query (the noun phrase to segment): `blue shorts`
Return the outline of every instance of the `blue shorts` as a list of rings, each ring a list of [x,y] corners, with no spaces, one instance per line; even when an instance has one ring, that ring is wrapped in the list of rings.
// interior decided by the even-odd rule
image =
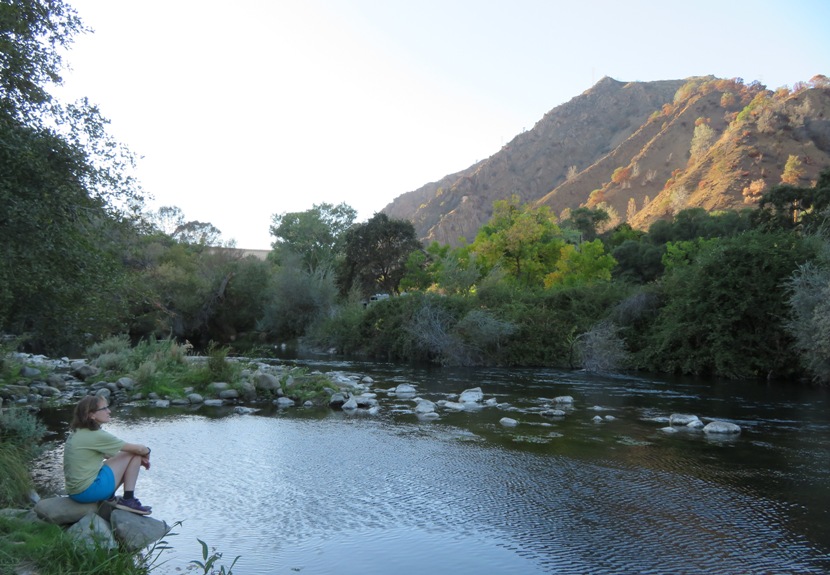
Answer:
[[[81,493],[69,495],[71,499],[79,503],[91,503],[106,500],[113,496],[116,488],[114,475],[112,470],[108,465],[103,465],[99,471],[97,477],[89,487]]]

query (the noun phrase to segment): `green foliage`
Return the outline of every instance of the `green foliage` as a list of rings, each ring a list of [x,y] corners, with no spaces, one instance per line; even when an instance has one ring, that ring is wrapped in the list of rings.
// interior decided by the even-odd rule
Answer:
[[[208,356],[207,367],[212,381],[223,382],[233,381],[238,375],[237,370],[235,370],[233,364],[227,360],[229,348],[217,345],[216,342],[211,341],[208,347]]]
[[[0,508],[11,508],[23,506],[28,502],[28,495],[33,487],[31,478],[28,469],[28,460],[21,449],[16,445],[10,442],[0,441]]]
[[[738,236],[705,244],[691,263],[674,267],[664,277],[662,290],[665,303],[649,332],[647,345],[640,355],[642,365],[648,369],[693,374],[707,374],[737,378],[766,376],[770,374],[789,375],[797,371],[789,337],[784,328],[786,308],[782,283],[798,265],[815,256],[815,247],[789,234],[768,234],[748,232]]]
[[[502,317],[517,326],[517,330],[499,356],[499,363],[503,365],[520,366],[549,366],[567,368],[575,367],[573,345],[578,336],[589,331],[609,313],[628,293],[627,288],[609,283],[598,283],[541,292],[518,292],[509,302],[505,302],[500,310]]]
[[[830,268],[825,260],[821,266],[811,262],[801,265],[786,282],[787,292],[787,302],[793,314],[786,325],[788,332],[794,337],[796,346],[800,353],[802,363],[816,382],[825,385],[830,384]]]
[[[60,0],[19,0],[0,4],[0,49],[4,55],[0,62],[0,95],[4,111],[20,117],[32,116],[52,100],[45,88],[50,84],[60,84],[63,65],[63,50],[72,42],[75,35],[86,30],[74,9]]]
[[[644,284],[655,280],[663,273],[662,258],[664,249],[649,242],[628,239],[613,250],[611,254],[617,263],[616,267],[612,271],[612,277],[618,281]]]
[[[753,224],[759,229],[768,231],[789,230],[804,234],[817,232],[827,225],[830,214],[830,168],[822,171],[815,186],[808,188],[802,188],[787,184],[782,184],[775,186],[763,194],[758,204],[759,208],[753,215]]]
[[[353,208],[344,203],[335,206],[327,203],[313,205],[312,209],[301,212],[284,213],[273,216],[270,232],[275,238],[272,255],[274,261],[281,265],[287,255],[292,254],[299,257],[305,270],[310,273],[333,269],[337,258],[342,251],[344,234],[353,224],[357,214]]]
[[[322,319],[329,316],[335,304],[337,296],[337,289],[331,270],[320,269],[314,272],[304,268],[295,255],[284,254],[282,266],[271,275],[265,302],[263,316],[258,324],[258,328],[269,333],[275,338],[285,340],[304,335],[311,326]]]
[[[47,432],[45,425],[33,414],[24,409],[13,407],[2,410],[0,414],[0,442],[16,447],[24,457],[29,458],[37,456],[41,451],[41,442]]]
[[[494,202],[494,214],[490,221],[480,229],[470,249],[478,257],[477,262],[486,273],[497,267],[503,269],[506,274],[520,285],[531,287],[541,286],[545,275],[553,270],[564,242],[561,238],[561,233],[547,207],[533,208],[526,206],[520,206],[516,196],[508,200]]]
[[[364,305],[358,301],[347,301],[334,309],[332,314],[319,318],[317,322],[312,325],[306,335],[306,340],[311,344],[324,349],[333,349],[342,354],[353,354],[359,352],[362,347],[360,331],[365,309]]]
[[[108,575],[116,573],[126,575],[147,575],[151,569],[152,560],[140,553],[117,550],[110,550],[103,547],[92,547],[78,542],[56,525],[11,517],[0,517],[0,573],[17,573],[19,568],[26,567],[19,572],[36,572],[42,575],[56,575],[77,574]]]
[[[600,239],[592,241],[586,241],[576,246],[570,244],[562,247],[560,251],[560,257],[556,264],[556,269],[545,277],[545,288],[582,285],[598,282],[606,282],[611,280],[611,272],[617,263],[612,256],[604,253],[604,247]]]
[[[597,208],[593,209],[584,207],[580,207],[570,211],[568,219],[562,222],[562,228],[575,229],[579,234],[579,241],[589,241],[597,238],[599,227],[609,220],[610,216],[607,211]]]
[[[344,233],[344,258],[339,267],[338,280],[341,294],[346,296],[353,287],[357,287],[365,297],[379,292],[391,294],[399,293],[399,285],[406,272],[405,266],[411,252],[422,249],[411,221],[391,219],[385,214],[377,213],[365,223],[354,225]]]
[[[27,127],[0,111],[0,203],[3,207],[0,217],[0,323],[15,333],[30,332],[32,343],[47,352],[74,350],[87,333],[99,336],[118,329],[118,318],[125,316],[119,290],[124,276],[108,236],[115,225],[101,200],[93,198],[85,187],[90,168],[84,153],[49,131]]]
[[[237,556],[228,568],[223,565],[219,565],[217,572],[216,567],[217,562],[223,557],[223,553],[217,552],[214,547],[211,551],[205,542],[197,538],[202,548],[202,561],[194,560],[190,562],[202,569],[204,575],[211,575],[215,574],[222,575],[232,575],[232,569],[241,556]]]
[[[307,369],[301,368],[295,368],[288,374],[283,375],[280,382],[283,391],[287,396],[301,404],[308,401],[321,405],[326,405],[331,397],[332,389],[332,384],[328,377],[320,373],[309,373]]]

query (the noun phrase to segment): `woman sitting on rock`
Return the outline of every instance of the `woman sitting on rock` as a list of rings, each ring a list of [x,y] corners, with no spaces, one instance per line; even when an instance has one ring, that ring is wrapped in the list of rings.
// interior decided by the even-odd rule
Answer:
[[[151,507],[141,505],[134,493],[140,467],[150,468],[150,448],[144,445],[128,443],[101,429],[101,425],[110,421],[110,409],[105,398],[96,396],[86,396],[76,405],[70,426],[71,432],[65,444],[64,465],[66,488],[70,498],[79,503],[106,501],[113,502],[116,508],[143,515],[151,514]],[[123,484],[123,497],[114,498],[115,491]]]

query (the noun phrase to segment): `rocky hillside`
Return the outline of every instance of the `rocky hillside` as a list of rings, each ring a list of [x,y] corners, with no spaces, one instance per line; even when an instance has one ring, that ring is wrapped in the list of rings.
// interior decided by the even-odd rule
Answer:
[[[784,181],[808,187],[822,169],[830,166],[830,80],[818,75],[809,82],[773,92],[759,84],[705,77],[666,81],[622,83],[606,77],[589,90],[547,113],[532,129],[517,136],[494,155],[462,171],[400,196],[382,210],[391,217],[412,220],[421,239],[456,245],[462,237],[472,241],[480,226],[491,217],[493,201],[517,195],[524,204],[547,205],[561,218],[566,218],[569,210],[582,206],[603,208],[612,215],[610,226],[626,221],[639,229],[688,207],[702,207],[708,210],[737,209],[754,205],[765,189]]]

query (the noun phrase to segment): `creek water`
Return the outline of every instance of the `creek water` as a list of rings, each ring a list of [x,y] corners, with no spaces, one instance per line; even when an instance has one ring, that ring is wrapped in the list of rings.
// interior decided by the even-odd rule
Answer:
[[[805,574],[830,573],[830,393],[801,386],[640,377],[612,377],[551,370],[425,369],[387,364],[303,360],[295,363],[324,371],[341,371],[373,377],[381,408],[378,416],[352,415],[336,410],[264,407],[253,415],[236,415],[231,408],[156,409],[120,406],[106,428],[124,439],[153,446],[153,468],[140,476],[137,495],[153,508],[153,517],[180,524],[167,539],[173,549],[162,553],[160,573],[188,572],[188,561],[202,557],[198,537],[224,555],[217,566],[241,555],[233,570],[236,574],[371,575],[457,574]],[[400,383],[414,384],[420,397],[436,401],[476,386],[500,404],[469,412],[441,412],[440,420],[422,421],[413,412],[414,402],[386,393]],[[687,429],[672,434],[661,430],[673,412],[738,423],[741,435],[717,438]],[[540,414],[553,397],[571,395],[575,403],[564,417],[552,419]],[[65,432],[64,413],[47,414],[55,431]],[[503,416],[519,421],[515,428],[499,424]]]

